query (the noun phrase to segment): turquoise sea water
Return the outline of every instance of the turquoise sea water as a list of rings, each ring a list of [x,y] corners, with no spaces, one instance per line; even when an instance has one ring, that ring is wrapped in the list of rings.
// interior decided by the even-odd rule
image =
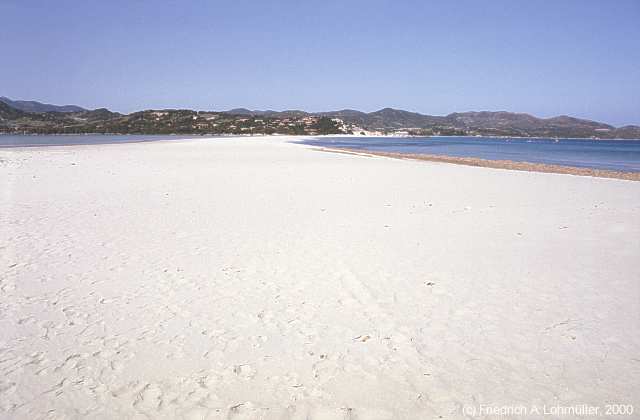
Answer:
[[[640,172],[640,140],[597,140],[575,139],[525,138],[452,137],[319,137],[301,141],[302,143],[317,146],[337,148],[345,148],[368,151],[439,155],[445,156],[478,158],[493,160],[508,160],[524,162],[551,164],[575,167],[635,172]]]

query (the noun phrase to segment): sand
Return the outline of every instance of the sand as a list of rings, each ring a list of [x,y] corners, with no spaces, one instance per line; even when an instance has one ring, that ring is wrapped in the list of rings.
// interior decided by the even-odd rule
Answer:
[[[321,152],[280,138],[243,138],[0,150],[0,419],[88,418],[93,419],[427,419],[496,418],[471,410],[483,407],[558,407],[620,403],[640,405],[640,182],[517,171]],[[551,418],[529,414],[512,418]],[[592,418],[575,413],[561,418]]]

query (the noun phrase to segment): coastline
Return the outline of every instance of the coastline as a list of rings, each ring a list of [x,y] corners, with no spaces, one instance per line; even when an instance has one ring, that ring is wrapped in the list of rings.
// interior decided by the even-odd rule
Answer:
[[[640,181],[640,172],[628,172],[575,167],[549,164],[525,162],[506,160],[492,160],[477,158],[440,155],[419,154],[373,151],[344,148],[316,147],[317,150],[335,153],[343,153],[356,155],[389,157],[389,158],[413,160],[447,163],[469,166],[532,172],[562,174],[603,178],[608,178],[635,181]]]

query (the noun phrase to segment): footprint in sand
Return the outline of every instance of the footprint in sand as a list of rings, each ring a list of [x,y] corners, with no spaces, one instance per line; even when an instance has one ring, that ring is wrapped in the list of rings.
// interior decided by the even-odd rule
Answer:
[[[233,372],[238,376],[247,379],[252,379],[256,374],[256,372],[254,368],[247,364],[243,364],[241,365],[235,365],[233,368]]]
[[[133,406],[137,409],[143,411],[158,411],[163,402],[162,398],[163,394],[162,390],[156,385],[152,384],[146,384],[138,393],[134,402],[133,401]]]

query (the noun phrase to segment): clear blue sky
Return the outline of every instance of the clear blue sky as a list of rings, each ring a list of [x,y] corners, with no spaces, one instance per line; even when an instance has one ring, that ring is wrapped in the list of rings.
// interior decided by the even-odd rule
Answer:
[[[88,108],[105,107],[122,112],[153,108],[174,107],[215,110],[243,107],[255,109],[301,109],[313,111],[349,108],[371,111],[388,106],[437,115],[470,110],[505,110],[530,113],[543,117],[566,114],[617,124],[640,124],[640,0],[478,1],[242,1],[152,1],[120,0],[98,1],[1,0],[0,7],[0,94],[16,99],[31,99],[60,104],[77,104]]]

